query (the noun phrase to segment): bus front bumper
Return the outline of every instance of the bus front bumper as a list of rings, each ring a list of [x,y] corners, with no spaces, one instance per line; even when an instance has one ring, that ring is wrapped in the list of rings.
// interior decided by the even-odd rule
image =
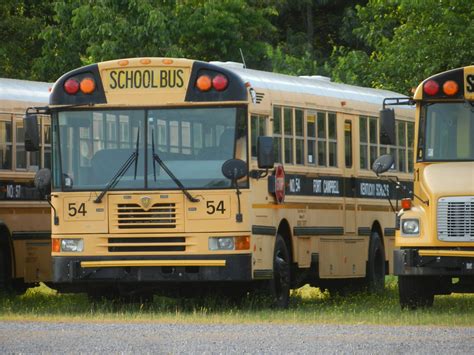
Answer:
[[[251,254],[240,254],[238,255],[219,255],[215,256],[201,255],[185,256],[131,257],[122,258],[118,257],[53,257],[53,282],[57,283],[104,282],[185,282],[208,281],[251,281]]]
[[[407,248],[394,251],[394,274],[398,276],[411,275],[432,275],[458,277],[465,276],[474,276],[474,250],[451,250],[429,249]]]

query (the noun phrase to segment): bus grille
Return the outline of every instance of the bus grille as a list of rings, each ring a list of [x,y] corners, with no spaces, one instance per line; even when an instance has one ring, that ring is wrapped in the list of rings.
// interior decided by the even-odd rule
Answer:
[[[164,252],[185,251],[185,237],[112,237],[108,239],[108,252]]]
[[[442,241],[452,241],[467,242],[474,241],[474,196],[467,196],[463,197],[449,197],[438,199],[437,219],[438,239]]]
[[[129,203],[131,204],[117,204],[117,211],[118,229],[153,229],[157,228],[170,229],[176,228],[176,220],[177,216],[175,203],[157,203],[147,210],[144,209],[138,204]]]

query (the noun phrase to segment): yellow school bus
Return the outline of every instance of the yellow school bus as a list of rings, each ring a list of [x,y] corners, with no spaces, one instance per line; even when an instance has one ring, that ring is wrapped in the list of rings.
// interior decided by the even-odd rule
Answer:
[[[0,292],[12,289],[22,293],[28,286],[36,285],[40,281],[46,282],[51,280],[51,273],[50,208],[47,202],[41,199],[33,184],[33,180],[37,171],[42,168],[51,166],[50,119],[46,116],[38,116],[40,133],[39,150],[33,153],[25,150],[23,118],[26,109],[31,106],[47,105],[50,85],[46,83],[0,78]]]
[[[307,283],[337,292],[348,286],[383,289],[385,275],[393,268],[395,220],[387,197],[396,197],[395,185],[377,180],[369,168],[379,154],[390,152],[397,155],[397,169],[393,171],[405,185],[412,179],[414,112],[409,109],[397,109],[398,146],[380,145],[378,111],[383,100],[395,93],[335,83],[324,77],[296,77],[248,69],[237,63],[207,62],[170,58],[131,58],[104,62],[77,69],[62,76],[54,85],[48,110],[52,116],[53,171],[39,171],[43,187],[51,178],[53,279],[58,290],[87,293],[91,295],[142,294],[172,288],[191,292],[211,285],[235,296],[257,289],[270,296],[275,306],[286,307],[289,301],[289,290]]]
[[[399,227],[396,232],[396,245],[401,249],[395,251],[394,260],[395,273],[399,279],[399,293],[401,306],[411,308],[432,306],[435,295],[457,292],[474,292],[474,101],[474,66],[468,66],[435,75],[425,80],[417,87],[413,99],[408,101],[416,104],[414,184],[413,197],[402,201],[402,209],[399,214]]]

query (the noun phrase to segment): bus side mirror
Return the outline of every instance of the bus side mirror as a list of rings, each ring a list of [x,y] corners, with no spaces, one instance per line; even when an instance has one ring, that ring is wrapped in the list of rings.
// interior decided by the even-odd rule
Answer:
[[[386,108],[381,110],[379,115],[380,121],[380,144],[387,145],[395,145],[395,115],[393,109]]]
[[[46,168],[43,168],[38,171],[35,176],[34,180],[34,184],[35,186],[39,191],[42,197],[51,193],[51,173],[50,169]]]
[[[23,120],[24,128],[24,134],[25,150],[27,151],[34,152],[39,150],[40,142],[40,137],[38,125],[38,118],[36,114],[26,114]]]
[[[222,172],[225,177],[234,182],[238,180],[247,175],[248,171],[247,170],[247,163],[239,159],[230,159],[226,161],[225,161],[223,165],[222,166]]]
[[[274,155],[273,142],[273,138],[268,136],[259,136],[257,140],[257,150],[258,164],[258,168],[263,169],[270,169],[274,167]]]
[[[372,170],[378,177],[378,175],[387,171],[392,167],[394,163],[394,159],[392,155],[388,154],[387,155],[383,155],[376,159],[372,166]]]

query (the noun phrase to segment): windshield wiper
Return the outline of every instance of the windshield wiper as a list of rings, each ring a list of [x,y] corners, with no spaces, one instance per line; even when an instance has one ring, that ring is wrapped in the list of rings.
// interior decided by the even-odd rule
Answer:
[[[139,152],[139,146],[140,130],[138,130],[137,135],[136,149],[130,156],[122,165],[117,172],[112,178],[101,193],[99,195],[93,202],[96,203],[100,203],[104,195],[111,189],[116,186],[120,179],[127,171],[134,162],[135,164],[134,179],[136,179],[137,173],[137,167]]]
[[[200,200],[194,197],[189,193],[181,182],[166,165],[163,161],[155,151],[154,140],[154,132],[152,129],[152,147],[153,165],[153,169],[155,181],[156,181],[156,175],[155,160],[161,166],[174,182],[191,202],[199,202]]]

